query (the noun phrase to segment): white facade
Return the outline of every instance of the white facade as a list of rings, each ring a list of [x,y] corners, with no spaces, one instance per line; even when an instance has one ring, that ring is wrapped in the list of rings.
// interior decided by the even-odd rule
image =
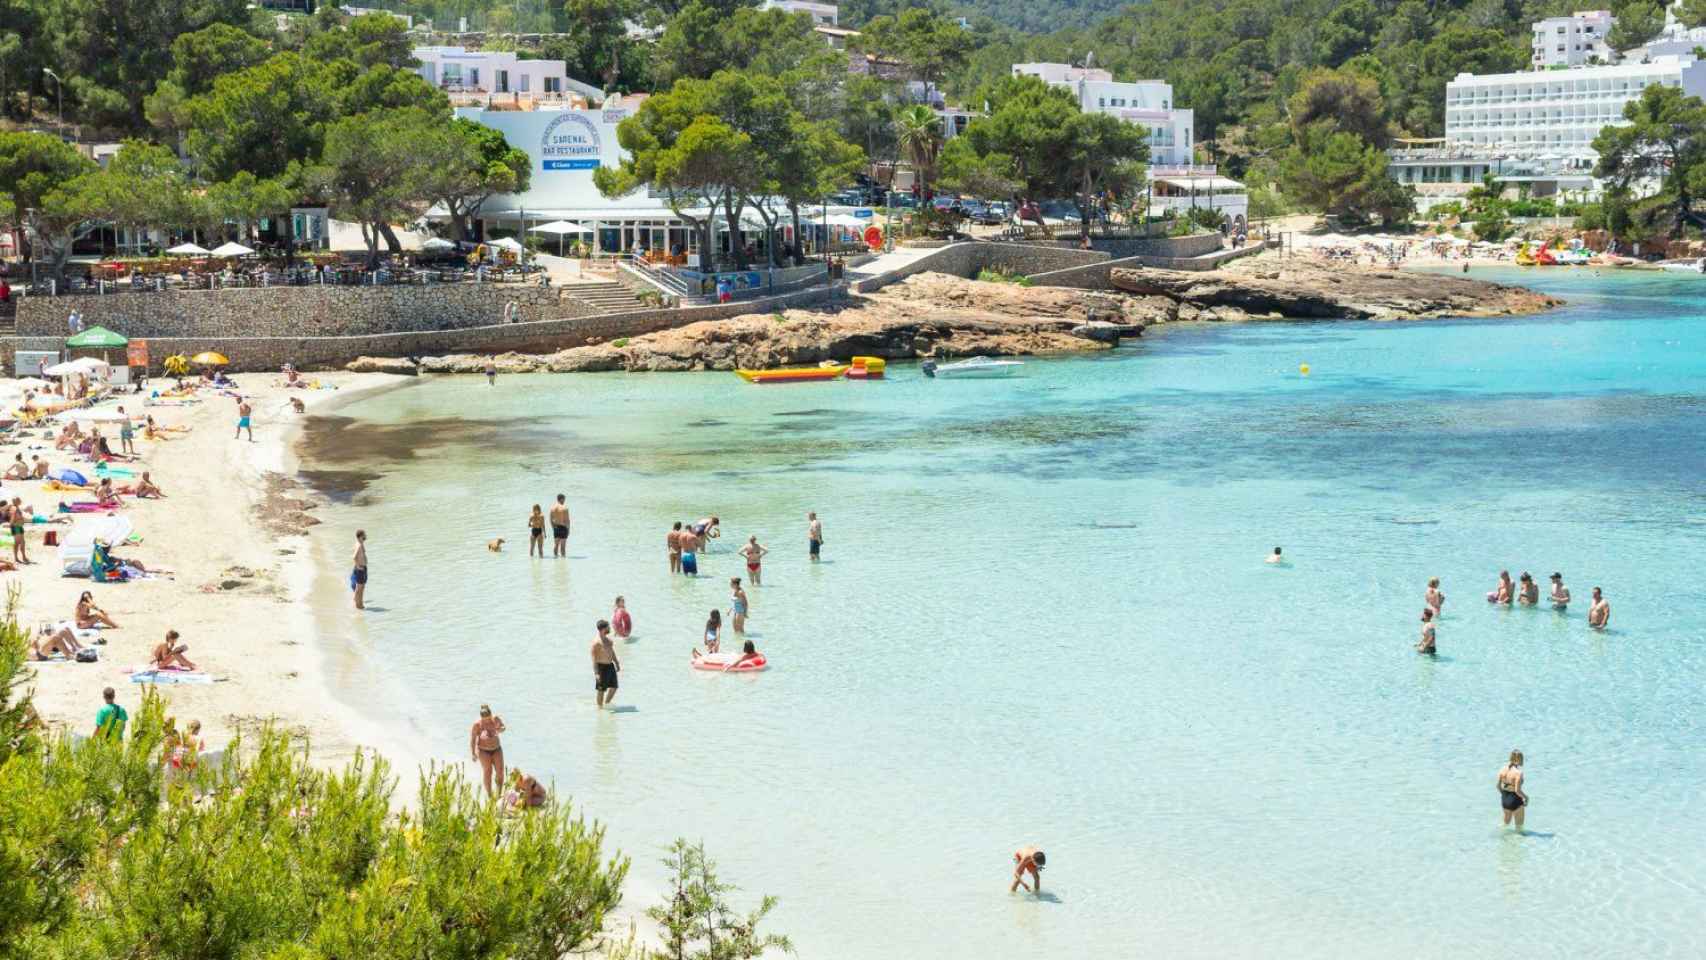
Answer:
[[[1706,95],[1706,65],[1690,56],[1659,58],[1650,63],[1628,63],[1553,71],[1483,75],[1461,74],[1447,85],[1445,109],[1445,140],[1455,145],[1501,150],[1527,156],[1595,157],[1591,143],[1603,127],[1622,122],[1623,107],[1649,85],[1660,84],[1681,88],[1687,95]]]
[[[759,9],[779,9],[789,13],[806,13],[812,17],[814,25],[834,27],[838,26],[838,7],[834,4],[815,2],[811,0],[764,0]]]
[[[1160,165],[1191,164],[1193,156],[1192,132],[1194,121],[1193,110],[1174,108],[1171,84],[1157,80],[1126,82],[1114,81],[1108,71],[1097,68],[1084,68],[1058,63],[1025,63],[1013,65],[1013,76],[1031,75],[1072,92],[1082,111],[1108,114],[1149,129],[1150,163]]]
[[[1617,61],[1617,55],[1607,42],[1614,20],[1610,10],[1575,12],[1572,16],[1549,18],[1532,24],[1531,63],[1535,70],[1553,69],[1585,65],[1591,62],[1609,64]]]
[[[428,46],[414,48],[413,55],[420,63],[417,72],[430,83],[448,92],[508,96],[514,98],[545,99],[561,98],[568,95],[566,63],[561,60],[522,59],[510,51],[470,51],[460,46]]]

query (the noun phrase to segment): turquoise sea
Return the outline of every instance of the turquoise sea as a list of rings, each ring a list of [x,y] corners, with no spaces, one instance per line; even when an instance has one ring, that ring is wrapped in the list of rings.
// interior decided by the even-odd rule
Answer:
[[[937,382],[899,364],[886,382],[752,387],[727,374],[440,378],[361,400],[310,432],[312,478],[339,497],[315,537],[338,566],[355,526],[370,532],[372,612],[329,616],[325,644],[342,695],[460,761],[480,702],[506,718],[508,761],[550,779],[633,857],[636,892],[659,885],[661,848],[677,835],[702,840],[746,895],[779,894],[773,922],[808,958],[1171,957],[1688,957],[1706,955],[1706,586],[1706,280],[1686,275],[1503,273],[1568,298],[1568,308],[1524,320],[1182,326],[1098,357],[1030,361],[1020,381]],[[751,533],[772,549],[753,599],[752,637],[774,666],[760,676],[709,675],[688,668],[708,610],[729,608],[727,577],[745,574],[733,549]],[[621,713],[596,713],[587,648],[616,594],[626,594],[637,636],[622,647]],[[1562,574],[1578,600],[1568,611],[1493,609],[1481,599],[1501,571]],[[668,574],[663,540],[670,521],[720,515],[724,538],[693,581]],[[563,491],[575,517],[568,561],[528,559],[525,516]],[[1512,747],[1526,751],[1529,836],[1501,832],[1494,776]],[[1034,842],[1049,854],[1042,900],[1007,894],[1013,849]],[[1436,660],[1412,652],[1428,577],[1448,594]],[[1585,627],[1586,597],[1598,584],[1614,606],[1610,631]],[[806,562],[806,511],[825,521],[824,563]],[[1261,562],[1279,544],[1291,566]]]

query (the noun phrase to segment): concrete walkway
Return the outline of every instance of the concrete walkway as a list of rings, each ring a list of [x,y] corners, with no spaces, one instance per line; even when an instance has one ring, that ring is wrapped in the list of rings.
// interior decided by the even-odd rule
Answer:
[[[879,256],[875,259],[856,268],[849,267],[846,272],[850,279],[864,279],[881,275],[888,272],[905,267],[926,256],[939,252],[940,247],[920,248],[897,247],[894,251]]]

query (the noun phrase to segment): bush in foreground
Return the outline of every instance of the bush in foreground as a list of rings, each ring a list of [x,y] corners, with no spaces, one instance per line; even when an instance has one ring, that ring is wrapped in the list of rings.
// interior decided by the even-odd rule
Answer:
[[[392,958],[551,960],[598,943],[607,913],[619,903],[627,861],[602,855],[603,831],[560,804],[506,818],[454,771],[424,772],[411,810],[392,814],[395,781],[382,759],[359,756],[338,773],[313,768],[306,751],[277,730],[266,730],[252,747],[203,757],[168,780],[163,760],[173,744],[163,699],[146,694],[122,742],[47,736],[35,725],[24,694],[26,639],[10,615],[0,625],[0,958],[150,957],[386,960]]]

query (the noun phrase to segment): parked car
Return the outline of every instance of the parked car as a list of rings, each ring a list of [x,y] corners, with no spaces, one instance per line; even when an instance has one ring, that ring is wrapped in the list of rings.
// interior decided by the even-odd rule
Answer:
[[[987,213],[992,218],[989,223],[1001,224],[1009,222],[1012,217],[1012,211],[1006,202],[997,201],[988,204]]]
[[[886,204],[877,204],[899,209],[915,209],[918,204],[917,199],[909,193],[898,191],[892,191],[887,195]]]
[[[1077,207],[1073,202],[1064,200],[1049,200],[1041,202],[1040,207],[1042,214],[1046,220],[1058,220],[1075,224],[1080,222],[1082,218]]]

